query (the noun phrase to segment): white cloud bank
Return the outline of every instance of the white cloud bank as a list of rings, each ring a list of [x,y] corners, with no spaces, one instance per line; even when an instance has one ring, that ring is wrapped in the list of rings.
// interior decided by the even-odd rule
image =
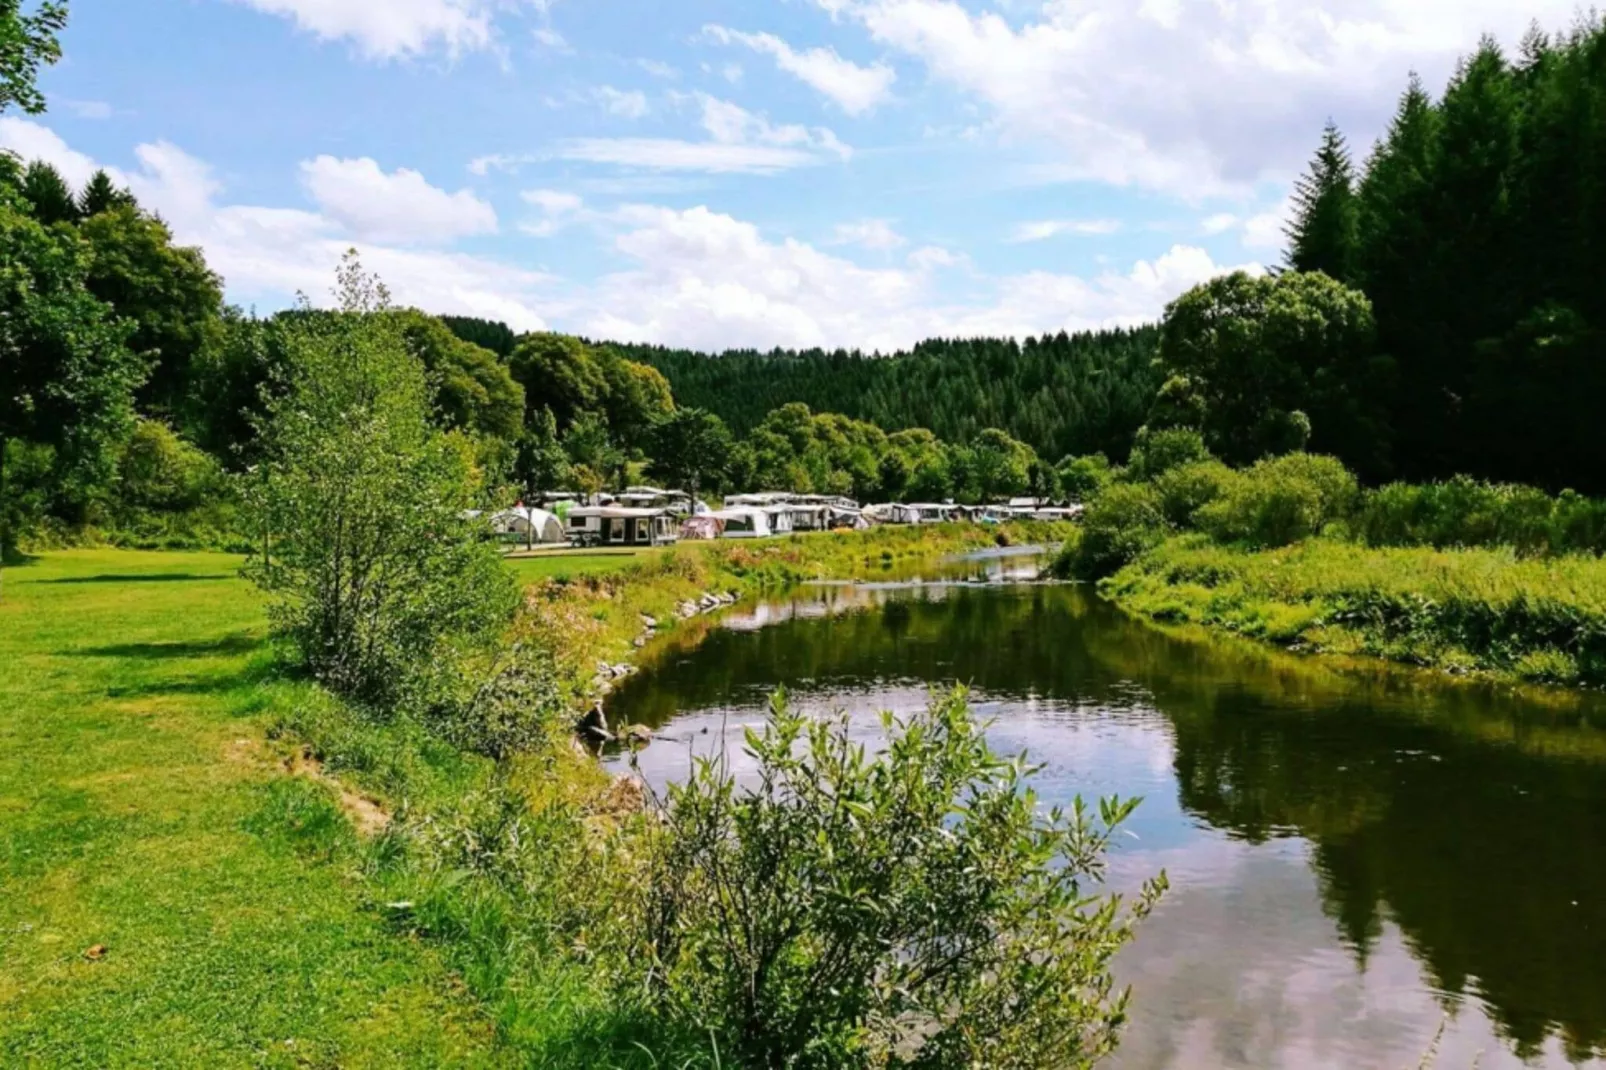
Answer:
[[[816,346],[893,350],[932,336],[1011,335],[1129,325],[1152,320],[1176,294],[1225,270],[1204,250],[1180,244],[1129,269],[1085,277],[1039,272],[991,277],[943,272],[967,264],[963,257],[933,246],[914,250],[900,266],[868,267],[800,240],[768,238],[756,225],[704,206],[682,210],[643,204],[595,213],[574,193],[548,189],[527,190],[522,199],[539,217],[526,227],[533,235],[584,222],[623,267],[594,279],[562,279],[504,260],[429,247],[426,237],[442,243],[487,220],[405,170],[387,174],[371,161],[310,161],[306,167],[335,177],[316,200],[319,210],[228,204],[210,166],[169,143],[138,146],[138,170],[116,175],[171,222],[180,241],[200,245],[236,301],[258,303],[265,311],[283,306],[297,290],[326,303],[336,263],[362,230],[372,235],[360,248],[366,265],[383,278],[399,302],[434,311],[503,319],[519,331],[551,327],[595,336],[719,350],[731,347]],[[0,119],[0,147],[50,160],[80,183],[97,165],[50,130],[29,120]],[[835,238],[883,252],[903,241],[883,221],[845,223]],[[420,197],[437,210],[427,223],[403,229],[390,211],[406,197]],[[361,216],[348,196],[374,182],[390,207]],[[963,298],[943,289],[957,276],[969,290]]]
[[[449,243],[457,238],[497,232],[497,216],[492,206],[465,189],[451,194],[428,183],[419,172],[403,168],[388,174],[372,158],[344,159],[323,155],[301,164],[301,179],[312,197],[327,216],[343,225],[357,240],[408,245]]]
[[[1505,0],[1254,0],[1213,3],[1172,0],[1055,0],[1007,3],[982,12],[953,0],[815,0],[835,17],[860,24],[874,41],[922,64],[933,79],[962,91],[990,112],[999,136],[1013,143],[1042,147],[1047,158],[1031,175],[1043,180],[1088,180],[1153,189],[1191,199],[1221,194],[1241,196],[1262,181],[1286,181],[1314,151],[1324,120],[1335,116],[1361,150],[1382,130],[1413,68],[1438,87],[1484,31],[1514,43],[1533,19],[1564,27],[1578,10],[1575,0],[1535,0],[1520,6]]]

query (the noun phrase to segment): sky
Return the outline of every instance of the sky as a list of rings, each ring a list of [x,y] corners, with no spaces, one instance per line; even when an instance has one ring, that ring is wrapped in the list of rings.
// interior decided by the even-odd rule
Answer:
[[[76,0],[60,64],[43,74],[48,114],[0,116],[0,147],[53,162],[75,183],[103,165],[167,220],[182,243],[201,245],[232,302],[266,315],[303,295],[326,304],[341,253],[355,247],[402,304],[599,338],[701,348],[840,347],[887,352],[929,337],[1030,334],[1151,322],[1182,291],[1221,272],[1279,263],[1290,190],[1331,117],[1361,160],[1386,125],[1413,70],[1437,93],[1483,33],[1513,46],[1533,19],[1556,30],[1573,20],[1576,0],[1031,0]]]

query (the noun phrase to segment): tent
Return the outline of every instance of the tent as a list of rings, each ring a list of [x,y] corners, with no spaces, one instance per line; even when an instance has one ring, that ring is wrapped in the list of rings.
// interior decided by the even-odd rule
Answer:
[[[723,521],[711,515],[703,514],[688,519],[682,524],[680,537],[684,540],[711,540],[719,538],[724,532],[725,525]]]
[[[550,544],[566,542],[566,536],[562,521],[553,513],[533,507],[518,506],[498,513],[491,518],[494,530],[511,541],[517,540],[532,544]]]

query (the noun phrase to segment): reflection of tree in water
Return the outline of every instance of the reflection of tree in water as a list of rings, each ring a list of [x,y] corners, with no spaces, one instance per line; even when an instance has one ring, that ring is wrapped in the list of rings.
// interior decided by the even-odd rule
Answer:
[[[1606,737],[1587,723],[1587,699],[1550,708],[1497,692],[1379,667],[1349,673],[1245,645],[1190,640],[1140,625],[1076,588],[981,590],[956,588],[748,633],[714,630],[696,652],[672,657],[620,689],[614,708],[630,719],[662,724],[680,710],[755,704],[780,681],[807,691],[813,681],[840,692],[884,682],[968,682],[989,696],[1042,696],[1075,703],[1128,706],[1137,682],[1175,728],[1175,767],[1182,807],[1229,834],[1254,843],[1292,834],[1310,840],[1326,909],[1363,966],[1386,917],[1393,919],[1443,990],[1481,995],[1521,1056],[1534,1055],[1554,1027],[1579,1061],[1606,1050]]]

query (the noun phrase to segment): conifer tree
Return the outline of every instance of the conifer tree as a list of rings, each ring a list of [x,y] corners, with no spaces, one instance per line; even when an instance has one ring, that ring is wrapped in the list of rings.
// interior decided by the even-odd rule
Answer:
[[[77,202],[79,214],[85,219],[119,207],[136,207],[136,200],[128,190],[117,187],[106,171],[102,169],[96,171],[80,193]]]
[[[76,223],[79,217],[78,205],[69,185],[55,167],[43,160],[35,160],[28,165],[22,177],[21,192],[29,207],[30,214],[40,223],[47,226],[57,223]]]
[[[1358,219],[1353,166],[1345,139],[1334,123],[1329,121],[1324,131],[1322,142],[1307,174],[1296,183],[1294,194],[1295,217],[1286,231],[1290,240],[1289,267],[1298,272],[1323,272],[1339,282],[1351,283],[1355,278],[1355,264],[1358,235]]]

